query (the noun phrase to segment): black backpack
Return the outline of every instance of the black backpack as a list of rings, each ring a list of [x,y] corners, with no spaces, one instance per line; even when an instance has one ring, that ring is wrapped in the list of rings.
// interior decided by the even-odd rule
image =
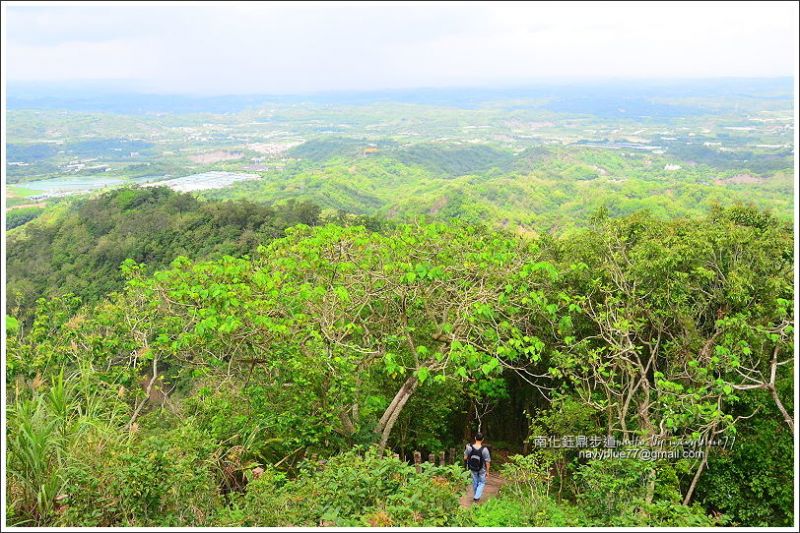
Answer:
[[[470,443],[470,452],[467,458],[467,465],[470,470],[475,472],[479,472],[483,469],[484,465],[483,446],[479,449],[474,448]]]

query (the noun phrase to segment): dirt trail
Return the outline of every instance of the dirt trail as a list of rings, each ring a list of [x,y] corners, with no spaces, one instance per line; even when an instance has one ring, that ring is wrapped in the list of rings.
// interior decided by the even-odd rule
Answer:
[[[481,497],[480,504],[490,499],[496,495],[501,487],[507,482],[504,478],[494,472],[490,472],[487,476],[486,484]],[[473,488],[470,480],[470,485],[466,494],[463,495],[460,500],[460,505],[465,508],[473,505]]]

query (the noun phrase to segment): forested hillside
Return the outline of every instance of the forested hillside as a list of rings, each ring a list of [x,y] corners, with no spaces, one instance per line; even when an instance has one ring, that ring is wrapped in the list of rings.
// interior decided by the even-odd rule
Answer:
[[[19,92],[9,97],[6,146],[7,523],[37,526],[790,526],[794,519],[794,318],[793,253],[795,104],[792,78],[724,80],[582,83],[498,89],[441,89],[277,96],[186,97],[165,95]],[[475,505],[461,453],[476,431],[483,431],[493,460],[485,499]]]
[[[4,367],[3,530],[118,529],[523,529],[797,530],[797,408],[797,61],[800,3],[747,1],[717,6],[707,2],[333,2],[171,3],[2,2]]]
[[[291,199],[310,201],[326,210],[382,216],[400,220],[412,217],[466,220],[475,223],[496,224],[525,231],[539,232],[584,226],[598,209],[606,208],[612,216],[626,215],[645,209],[662,218],[703,215],[714,205],[730,205],[740,202],[754,203],[787,220],[792,217],[792,159],[780,158],[778,168],[761,175],[752,173],[749,162],[738,160],[733,168],[720,168],[706,164],[674,165],[675,158],[662,155],[584,146],[567,147],[539,146],[513,152],[484,145],[465,146],[453,143],[415,144],[405,147],[360,142],[362,152],[353,153],[359,145],[354,139],[348,141],[310,141],[290,153],[304,157],[269,175],[268,179],[249,181],[205,194],[210,198],[258,198],[277,203]],[[321,146],[325,147],[323,160],[317,159]]]
[[[9,233],[9,289],[84,291],[84,305],[69,296],[51,298],[38,306],[30,328],[7,316],[8,451],[7,496],[9,523],[22,525],[249,526],[373,525],[382,526],[790,525],[793,518],[793,237],[790,221],[752,206],[709,207],[704,214],[665,217],[646,212],[609,217],[615,206],[594,210],[581,227],[524,233],[496,224],[454,220],[383,225],[319,224],[312,206],[263,207],[247,203],[204,203],[166,191],[127,189],[30,222]],[[459,507],[468,475],[458,465],[410,466],[414,451],[436,454],[462,444],[479,423],[487,435],[505,484],[498,496],[479,506]],[[641,459],[580,455],[585,450],[608,450],[609,436],[630,452],[646,453],[657,440],[697,441],[706,455]],[[586,438],[585,447],[547,446],[546,436]]]
[[[127,258],[145,264],[152,270],[167,266],[176,256],[205,258],[247,254],[257,246],[283,235],[284,228],[300,223],[315,225],[318,220],[319,209],[312,204],[291,202],[274,208],[246,201],[200,202],[192,195],[175,193],[165,187],[116,190],[92,199],[83,199],[61,205],[44,216],[8,233],[6,260],[8,309],[18,316],[30,317],[37,298],[72,294],[85,302],[93,302],[111,291],[122,287],[124,279],[119,267]]]

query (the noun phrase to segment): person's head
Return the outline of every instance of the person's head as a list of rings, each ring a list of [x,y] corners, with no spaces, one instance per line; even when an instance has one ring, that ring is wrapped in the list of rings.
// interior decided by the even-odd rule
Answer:
[[[475,442],[479,442],[483,441],[484,437],[483,433],[479,432],[477,432],[474,436],[474,440]]]

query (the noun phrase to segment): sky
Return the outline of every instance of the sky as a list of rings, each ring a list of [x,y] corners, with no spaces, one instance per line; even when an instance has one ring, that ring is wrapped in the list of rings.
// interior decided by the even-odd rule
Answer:
[[[798,62],[798,6],[797,2],[709,3],[483,3],[297,4],[271,3],[221,4],[27,5],[3,3],[4,75],[11,82],[84,83],[103,80],[147,92],[211,95],[222,94],[279,94],[351,90],[399,89],[421,87],[496,86],[551,80],[590,79],[650,79],[793,76]]]

